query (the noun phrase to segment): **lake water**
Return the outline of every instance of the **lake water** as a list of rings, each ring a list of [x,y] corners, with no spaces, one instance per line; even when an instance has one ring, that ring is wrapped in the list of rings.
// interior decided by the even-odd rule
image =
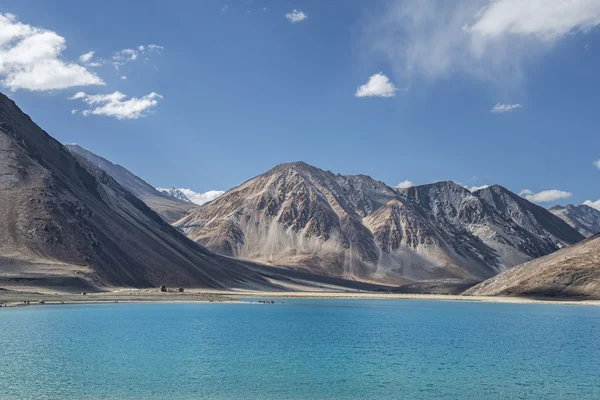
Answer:
[[[0,399],[227,399],[600,399],[600,307],[399,300],[341,300],[283,299],[284,304],[114,304],[108,305],[46,306],[0,310]]]

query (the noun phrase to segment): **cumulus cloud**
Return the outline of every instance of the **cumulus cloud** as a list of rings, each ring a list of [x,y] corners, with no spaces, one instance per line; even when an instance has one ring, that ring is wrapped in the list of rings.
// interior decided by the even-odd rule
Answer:
[[[413,182],[407,179],[397,184],[395,187],[396,188],[402,189],[403,188],[408,188],[414,186]]]
[[[384,56],[396,67],[398,73],[410,77],[416,74],[427,79],[434,79],[458,72],[475,76],[480,79],[496,81],[521,77],[523,60],[547,52],[559,40],[571,34],[587,32],[600,24],[600,0],[470,0],[458,1],[436,0],[391,0],[377,17],[371,19],[365,26],[365,40],[368,50]]]
[[[590,207],[595,208],[595,209],[600,211],[600,199],[599,199],[595,201],[587,200],[582,204],[584,204]]]
[[[536,193],[528,189],[524,189],[518,194],[531,202],[538,203],[551,202],[571,197],[572,193],[555,189],[546,190]]]
[[[309,17],[302,11],[294,9],[292,12],[285,14],[285,17],[292,23],[297,23],[302,21]]]
[[[154,92],[140,98],[132,97],[128,100],[126,95],[118,91],[111,94],[106,94],[90,95],[80,91],[68,99],[75,100],[79,99],[90,105],[89,109],[82,111],[83,116],[98,115],[111,116],[120,120],[127,119],[136,119],[146,116],[148,111],[157,105],[162,96]]]
[[[204,193],[198,193],[190,189],[183,188],[179,188],[179,190],[194,203],[200,205],[208,202],[213,200],[222,195],[225,191],[211,190]]]
[[[503,113],[510,112],[516,109],[521,108],[521,104],[504,104],[496,103],[498,104],[494,105],[490,111],[493,113]]]
[[[8,14],[0,14],[0,70],[1,84],[13,91],[23,89],[33,91],[41,91],[91,85],[104,85],[102,79],[81,65],[63,60],[62,53],[66,46],[66,40],[55,32],[19,22],[16,16]]]
[[[371,76],[366,84],[359,86],[355,94],[356,97],[394,97],[397,90],[398,90],[392,82],[390,82],[389,78],[381,73],[378,73]]]
[[[600,169],[600,159],[598,161],[597,159],[594,163],[593,161],[593,165],[597,168]]]

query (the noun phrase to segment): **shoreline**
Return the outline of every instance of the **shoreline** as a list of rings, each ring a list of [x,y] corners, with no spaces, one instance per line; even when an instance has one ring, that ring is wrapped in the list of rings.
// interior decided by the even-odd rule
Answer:
[[[334,299],[409,300],[457,301],[520,304],[578,305],[583,306],[600,306],[600,300],[537,298],[501,296],[472,296],[437,294],[416,294],[364,292],[360,291],[350,292],[326,291],[284,292],[269,292],[263,291],[190,289],[184,293],[166,292],[160,292],[156,289],[118,289],[107,292],[89,293],[85,295],[72,293],[29,291],[18,290],[12,289],[0,290],[0,307],[22,307],[52,305],[142,303],[229,303],[248,304],[239,298],[276,299]],[[41,299],[44,303],[40,304]]]

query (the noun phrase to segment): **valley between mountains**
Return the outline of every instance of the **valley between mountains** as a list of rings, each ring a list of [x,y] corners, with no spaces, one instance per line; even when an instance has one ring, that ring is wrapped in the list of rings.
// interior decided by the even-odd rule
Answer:
[[[491,279],[468,290],[466,294],[538,295],[600,298],[599,249],[600,212],[590,207],[569,205],[545,209],[497,184],[472,192],[457,183],[445,181],[398,190],[365,175],[342,175],[299,162],[282,164],[239,185],[210,202],[197,206],[178,190],[159,190],[128,170],[76,145],[63,146],[40,128],[9,99],[0,94],[0,286],[80,288],[155,287],[162,284],[200,288],[274,290],[317,287],[358,288],[365,290],[430,290],[446,283],[459,293],[476,283]]]

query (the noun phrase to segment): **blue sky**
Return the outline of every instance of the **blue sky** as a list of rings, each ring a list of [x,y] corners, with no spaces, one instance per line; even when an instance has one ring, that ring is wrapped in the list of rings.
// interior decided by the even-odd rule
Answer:
[[[107,1],[103,2],[0,0],[4,31],[14,35],[15,26],[24,34],[0,45],[1,90],[15,100],[38,124],[63,143],[77,143],[131,170],[155,186],[189,188],[199,192],[228,189],[281,163],[300,160],[342,174],[365,173],[392,186],[406,180],[416,184],[449,179],[471,187],[497,183],[528,196],[544,205],[593,201],[600,199],[600,168],[592,164],[600,158],[598,95],[600,91],[600,1],[533,0],[398,1],[278,1],[274,0],[177,2],[177,6],[163,1]],[[35,36],[23,57],[8,64],[11,48],[28,36]],[[39,67],[40,60],[61,63],[55,68]]]

